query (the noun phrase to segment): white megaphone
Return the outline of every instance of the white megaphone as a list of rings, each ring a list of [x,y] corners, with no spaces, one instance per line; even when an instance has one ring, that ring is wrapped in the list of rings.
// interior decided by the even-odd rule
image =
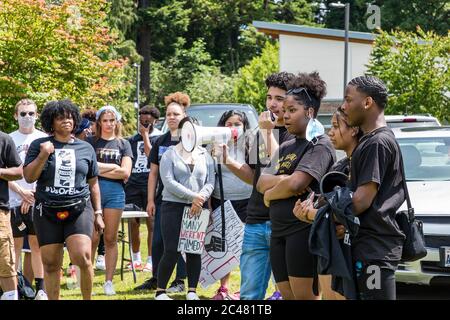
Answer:
[[[188,152],[192,152],[197,146],[202,145],[210,144],[214,142],[219,143],[226,143],[232,139],[235,141],[243,134],[243,129],[238,127],[203,127],[196,125],[190,121],[186,121],[183,125],[181,129],[181,142],[184,149]]]

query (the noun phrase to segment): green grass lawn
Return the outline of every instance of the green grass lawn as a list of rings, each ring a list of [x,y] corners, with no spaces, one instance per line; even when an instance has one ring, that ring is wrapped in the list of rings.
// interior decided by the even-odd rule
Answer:
[[[151,273],[147,272],[137,271],[137,283],[133,283],[133,276],[131,271],[124,270],[124,278],[121,282],[120,275],[120,269],[122,246],[119,241],[119,257],[116,272],[113,281],[116,295],[111,297],[104,295],[102,286],[105,280],[105,275],[104,271],[95,270],[95,274],[93,288],[93,300],[139,300],[143,299],[150,300],[154,299],[154,291],[133,291],[134,287],[141,284],[147,279],[151,277]],[[81,299],[80,289],[67,289],[66,280],[66,276],[61,281],[61,299],[66,300],[77,300]],[[201,299],[210,299],[215,293],[219,286],[219,282],[211,286],[207,289],[203,289],[199,284],[197,292]],[[141,256],[144,261],[147,255],[147,242],[146,244],[147,230],[145,224],[141,224],[140,230],[141,240]],[[239,291],[240,283],[240,273],[238,268],[231,273],[230,286],[231,292]],[[175,299],[185,299],[185,293],[181,294],[174,294],[170,296]],[[65,251],[64,262],[64,269],[66,270],[69,263],[68,255]],[[270,280],[268,294],[272,293],[274,288]],[[125,257],[128,257],[128,249],[125,245],[126,252]]]

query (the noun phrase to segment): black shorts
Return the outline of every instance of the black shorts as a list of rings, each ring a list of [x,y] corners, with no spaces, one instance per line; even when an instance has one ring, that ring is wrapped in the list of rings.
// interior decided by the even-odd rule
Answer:
[[[148,199],[148,190],[146,186],[125,185],[125,203],[128,204],[132,203],[139,207],[142,211],[146,211],[147,207]],[[138,223],[140,222],[140,218],[135,218],[136,222]]]
[[[40,247],[51,244],[63,244],[68,237],[75,234],[84,234],[91,238],[93,233],[94,225],[94,214],[91,202],[92,201],[88,200],[84,212],[75,220],[70,222],[58,223],[53,222],[43,215],[40,214],[40,210],[35,210],[33,215],[34,221],[34,225],[38,241]]]
[[[289,277],[312,278],[314,273],[314,264],[313,255],[310,253],[308,241],[311,227],[301,230],[289,235],[281,237],[271,237],[270,248],[270,258],[274,277],[277,283],[280,282],[289,281]]]
[[[33,222],[33,214],[34,206],[30,207],[30,208],[27,214],[22,214],[20,206],[10,209],[11,215],[10,213],[11,219],[11,225],[13,233],[13,238],[19,238],[24,237],[27,235],[36,235]],[[23,225],[20,223],[23,222]],[[25,226],[25,228],[22,227]]]
[[[235,211],[242,222],[245,223],[247,216],[247,207],[249,199],[245,199],[243,200],[229,200],[232,204]],[[217,199],[213,197],[211,197],[211,204],[213,212],[216,208],[220,207],[220,199]]]
[[[125,189],[126,203],[127,204],[132,203],[141,208],[141,210],[145,211],[147,207],[148,195],[148,190],[146,186],[140,186],[126,185]]]

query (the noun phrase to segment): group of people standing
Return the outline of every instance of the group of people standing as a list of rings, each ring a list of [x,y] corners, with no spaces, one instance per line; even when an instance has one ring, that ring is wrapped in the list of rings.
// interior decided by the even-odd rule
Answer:
[[[138,133],[127,139],[121,138],[121,115],[113,106],[105,106],[95,112],[95,122],[83,127],[79,109],[68,100],[53,101],[46,104],[39,117],[44,133],[35,129],[34,122],[38,116],[36,105],[30,100],[21,100],[16,107],[15,113],[20,129],[9,136],[2,133],[0,137],[0,284],[4,292],[2,299],[17,298],[15,265],[21,249],[23,236],[28,233],[38,298],[59,299],[60,273],[65,245],[72,263],[80,268],[82,298],[91,299],[94,256],[102,233],[105,247],[105,295],[115,295],[113,279],[118,255],[117,238],[121,215],[127,203],[148,211],[148,259],[142,268],[140,253],[139,221],[132,221],[132,244],[135,266],[152,271],[153,276],[137,288],[155,290],[155,300],[170,300],[170,293],[184,291],[188,300],[200,300],[196,292],[201,270],[201,255],[186,253],[185,260],[177,250],[182,219],[186,205],[193,216],[205,209],[215,209],[229,199],[241,222],[245,223],[240,261],[240,293],[229,293],[229,274],[222,278],[214,299],[264,300],[271,275],[277,286],[272,299],[395,299],[395,271],[400,260],[404,236],[395,221],[396,211],[404,201],[399,148],[391,131],[385,126],[384,111],[388,97],[386,87],[379,79],[369,76],[356,77],[347,85],[344,102],[333,115],[331,130],[326,134],[316,118],[323,98],[326,94],[326,85],[317,72],[294,74],[279,72],[266,78],[266,110],[259,115],[259,129],[251,131],[246,114],[238,110],[226,111],[216,126],[237,127],[244,133],[235,141],[214,145],[212,152],[200,145],[187,153],[180,142],[180,129],[186,121],[197,122],[185,113],[191,103],[188,95],[178,92],[165,97],[165,115],[168,131],[163,134],[153,127],[161,114],[156,108],[148,106],[140,108]],[[322,177],[334,170],[348,175],[345,189],[349,194],[344,203],[359,220],[359,231],[349,240],[346,229],[335,221],[333,235],[350,247],[349,263],[355,292],[337,289],[331,275],[317,273],[317,258],[311,251],[311,230],[324,204],[318,198]],[[380,268],[380,287],[375,289],[368,284],[370,265]],[[16,227],[16,215],[20,215],[28,232]],[[347,156],[337,162],[335,149],[343,150]],[[217,176],[219,164],[223,188],[219,187]],[[175,281],[167,287],[176,265]],[[8,204],[8,187],[11,191]],[[187,291],[184,282],[187,275]]]

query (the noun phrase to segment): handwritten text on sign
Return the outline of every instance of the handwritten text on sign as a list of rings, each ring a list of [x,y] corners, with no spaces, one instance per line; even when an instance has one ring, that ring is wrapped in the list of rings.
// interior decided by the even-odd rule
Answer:
[[[202,254],[206,232],[206,229],[208,225],[210,212],[206,209],[203,209],[200,215],[190,215],[190,207],[185,207],[182,222],[178,246],[178,251],[181,252],[196,254]]]

